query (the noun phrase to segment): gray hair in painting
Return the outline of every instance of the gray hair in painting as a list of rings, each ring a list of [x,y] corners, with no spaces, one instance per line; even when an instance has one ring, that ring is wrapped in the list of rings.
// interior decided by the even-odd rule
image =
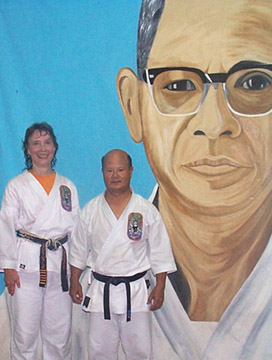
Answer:
[[[137,56],[137,62],[138,76],[139,80],[143,80],[142,74],[146,66],[150,51],[155,37],[160,19],[165,5],[165,0],[143,0],[140,12],[138,28]]]

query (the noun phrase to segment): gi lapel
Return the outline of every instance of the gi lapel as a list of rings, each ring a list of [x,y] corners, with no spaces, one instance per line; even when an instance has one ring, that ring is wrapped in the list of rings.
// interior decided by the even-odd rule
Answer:
[[[272,298],[272,259],[271,255],[272,247],[271,239],[264,252],[250,275],[230,304],[223,315],[210,341],[202,358],[204,360],[218,359],[218,354],[220,354],[220,359],[241,359],[245,360],[250,359],[255,360],[270,358],[272,353],[271,344],[272,327],[269,318],[271,318]],[[266,334],[266,340],[262,335]]]
[[[38,193],[40,198],[43,200],[41,204],[41,209],[36,215],[36,219],[32,227],[31,231],[35,234],[39,234],[40,230],[45,228],[45,223],[46,225],[47,220],[52,218],[52,214],[56,214],[56,209],[60,208],[60,204],[61,200],[60,199],[59,188],[61,184],[60,177],[57,173],[54,184],[49,195],[47,195],[41,184],[30,174],[28,174],[32,179],[30,181],[34,191]]]
[[[175,291],[167,277],[165,292],[165,298],[164,303],[161,309],[152,313],[161,328],[177,357],[177,358],[185,360],[196,360],[200,359],[200,350],[198,346],[198,341],[188,316],[178,298]],[[155,280],[153,276],[150,276],[151,284],[153,288],[155,285]]]
[[[104,244],[101,249],[99,254],[96,260],[95,267],[100,268],[103,266],[104,261],[107,261],[107,259],[115,248],[116,243],[120,239],[119,235],[126,225],[127,220],[127,216],[130,212],[132,208],[134,201],[135,195],[136,194],[132,193],[131,199],[119,219],[116,218],[105,199],[103,193],[101,196],[101,204],[103,211],[105,214],[105,218],[108,219],[111,224],[112,228]]]

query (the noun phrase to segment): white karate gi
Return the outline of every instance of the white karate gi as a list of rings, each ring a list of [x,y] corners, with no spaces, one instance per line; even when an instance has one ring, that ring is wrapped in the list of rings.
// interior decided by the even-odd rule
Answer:
[[[7,186],[2,203],[0,223],[0,268],[18,269],[21,282],[21,289],[16,288],[14,296],[8,296],[8,304],[11,321],[12,338],[11,343],[12,359],[30,359],[37,360],[37,341],[40,326],[43,340],[43,359],[69,359],[71,355],[69,336],[70,332],[71,304],[68,292],[62,292],[60,280],[60,271],[62,256],[62,247],[55,251],[47,250],[47,268],[48,274],[47,285],[44,289],[39,287],[39,267],[40,245],[24,239],[17,237],[15,231],[21,229],[25,230],[45,239],[54,239],[61,238],[67,235],[69,240],[79,209],[77,190],[70,180],[57,174],[49,196],[35,177],[27,171],[24,172],[10,181]],[[62,202],[60,190],[62,184],[71,190],[71,210],[68,203]],[[68,255],[68,242],[63,245]]]
[[[116,218],[102,194],[92,200],[84,207],[72,237],[72,242],[70,250],[70,264],[83,270],[87,266],[97,273],[110,276],[131,276],[137,273],[142,272],[151,268],[154,275],[163,272],[171,272],[176,270],[171,248],[166,230],[158,211],[151,203],[133,192],[130,201],[120,218]],[[131,303],[132,317],[137,312],[148,312],[150,307],[146,304],[148,295],[145,279],[140,279],[130,283],[131,289]],[[125,284],[121,284],[117,286],[110,285],[110,308],[111,314],[125,314],[127,309]],[[91,298],[86,310],[92,313],[103,313],[103,301],[104,283],[93,279],[87,294]],[[131,230],[130,218],[131,214],[141,214],[142,223],[139,227],[141,231],[140,239],[133,240],[129,234]],[[105,349],[105,360],[106,358],[107,349]]]

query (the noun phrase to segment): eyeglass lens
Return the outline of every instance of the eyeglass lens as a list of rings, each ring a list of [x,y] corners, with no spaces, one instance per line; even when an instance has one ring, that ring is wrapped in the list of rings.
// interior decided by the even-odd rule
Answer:
[[[186,70],[167,70],[157,75],[152,86],[154,100],[156,105],[161,113],[183,115],[193,113],[198,111],[205,97],[205,85],[199,75],[194,72]],[[272,70],[256,68],[257,69],[247,69],[238,71],[228,76],[224,89],[227,101],[231,109],[239,113],[246,115],[258,115],[268,113],[272,108]]]

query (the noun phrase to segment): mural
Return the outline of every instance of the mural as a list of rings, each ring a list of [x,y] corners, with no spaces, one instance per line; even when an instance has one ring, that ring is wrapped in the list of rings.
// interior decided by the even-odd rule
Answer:
[[[172,350],[168,355],[170,359],[217,359],[220,352],[220,359],[268,359],[272,353],[272,348],[267,339],[272,329],[268,321],[271,317],[271,285],[267,275],[271,273],[271,245],[269,241],[272,229],[271,206],[272,184],[271,178],[272,164],[271,150],[272,70],[271,63],[272,1],[202,1],[171,0],[167,1],[143,1],[138,32],[138,77],[127,67],[118,73],[117,87],[121,103],[132,138],[137,142],[143,141],[150,165],[158,181],[157,202],[167,227],[180,273],[172,279],[167,290],[167,302],[161,312],[155,313],[158,324]],[[156,359],[164,358],[157,354]]]
[[[165,304],[153,317],[154,359],[191,360],[222,359],[270,359],[272,355],[271,337],[272,333],[272,288],[270,278],[272,267],[270,234],[272,230],[271,215],[272,178],[271,117],[271,66],[272,0],[192,0],[144,0],[140,18],[137,60],[138,75],[128,67],[135,68],[137,23],[142,1],[82,1],[70,0],[64,5],[59,1],[42,3],[32,0],[23,5],[19,0],[9,0],[0,5],[1,27],[0,40],[5,50],[1,67],[0,109],[1,143],[1,195],[8,180],[22,170],[23,160],[20,142],[26,127],[35,121],[45,120],[53,125],[60,145],[57,170],[74,181],[78,188],[82,206],[103,189],[101,176],[96,175],[100,170],[100,157],[111,148],[119,147],[131,153],[135,167],[133,188],[146,197],[151,196],[159,208],[169,232],[179,271],[167,284]],[[86,359],[84,334],[87,330],[88,317],[75,306],[74,335],[76,360]],[[114,86],[117,71],[117,90],[129,132],[125,125]],[[1,316],[5,311],[2,294],[0,306]],[[147,162],[146,157],[157,181],[157,186]],[[1,326],[1,339],[7,336]],[[2,280],[0,291],[4,289]]]

